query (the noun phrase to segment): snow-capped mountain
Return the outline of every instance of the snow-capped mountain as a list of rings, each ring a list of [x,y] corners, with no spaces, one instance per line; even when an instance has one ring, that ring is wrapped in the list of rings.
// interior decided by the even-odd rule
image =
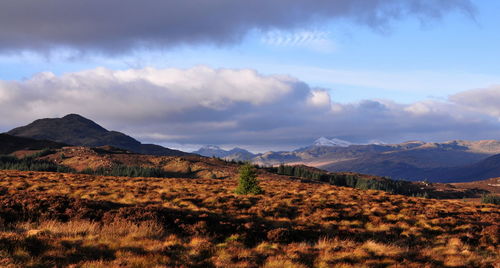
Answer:
[[[335,138],[331,139],[329,139],[325,137],[321,137],[314,141],[313,146],[326,146],[335,147],[333,146],[340,147],[347,147],[353,144],[347,141]]]
[[[374,139],[376,140],[371,140],[366,144],[379,145],[385,145],[388,144],[380,140],[378,140]]]

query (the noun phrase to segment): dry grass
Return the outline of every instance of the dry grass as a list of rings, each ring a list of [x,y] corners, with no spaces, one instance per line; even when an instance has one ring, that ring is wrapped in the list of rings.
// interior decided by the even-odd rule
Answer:
[[[493,267],[499,260],[498,223],[500,219],[499,206],[467,203],[458,201],[442,201],[393,195],[378,191],[365,191],[322,184],[305,183],[276,177],[259,179],[266,194],[254,196],[239,196],[232,193],[237,184],[235,179],[189,179],[129,178],[38,172],[0,171],[0,258],[0,266],[33,267],[73,266],[78,267],[347,267]]]

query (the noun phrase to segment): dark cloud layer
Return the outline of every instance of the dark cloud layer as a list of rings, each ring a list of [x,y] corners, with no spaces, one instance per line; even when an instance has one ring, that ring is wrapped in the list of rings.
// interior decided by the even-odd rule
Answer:
[[[500,137],[500,86],[483,89],[469,90],[452,96],[446,101],[427,100],[408,104],[401,104],[386,100],[367,100],[357,103],[343,104],[332,101],[327,91],[313,88],[293,77],[276,75],[266,76],[249,69],[216,69],[200,66],[189,69],[158,69],[152,68],[123,70],[119,71],[100,68],[57,76],[51,73],[42,73],[24,81],[0,81],[0,114],[7,115],[0,122],[0,129],[6,130],[45,117],[60,117],[70,113],[78,113],[90,118],[109,128],[126,132],[144,141],[163,143],[206,144],[256,146],[272,148],[287,146],[292,148],[304,145],[321,136],[339,137],[356,142],[364,142],[376,139],[391,142],[414,140],[440,141],[454,139],[494,139]]]
[[[385,27],[390,21],[405,16],[415,16],[423,20],[439,18],[445,13],[455,10],[473,13],[473,7],[469,0],[295,0],[126,0],[8,0],[0,2],[0,51],[12,51],[29,50],[46,52],[54,48],[65,47],[82,51],[99,51],[111,54],[121,53],[132,49],[144,47],[168,47],[184,44],[197,44],[202,43],[225,44],[239,41],[249,30],[290,29],[303,27],[310,23],[319,22],[328,19],[345,19],[377,28]]]

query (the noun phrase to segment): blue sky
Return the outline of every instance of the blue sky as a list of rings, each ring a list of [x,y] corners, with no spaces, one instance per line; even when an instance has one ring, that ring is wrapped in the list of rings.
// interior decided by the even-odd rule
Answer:
[[[0,54],[0,80],[22,83],[33,78],[37,73],[50,72],[57,77],[101,67],[116,71],[133,70],[147,68],[162,69],[169,68],[189,70],[201,65],[213,69],[255,70],[260,76],[288,75],[306,84],[311,92],[327,91],[335,111],[335,104],[345,110],[352,106],[361,107],[365,101],[378,101],[387,107],[397,107],[406,111],[413,107],[421,107],[420,102],[440,106],[439,110],[450,103],[450,96],[474,89],[489,89],[496,98],[500,81],[500,51],[499,18],[500,1],[472,1],[475,10],[451,9],[440,16],[416,16],[404,13],[401,18],[390,19],[388,24],[372,25],[357,22],[356,14],[338,18],[293,23],[293,27],[262,27],[268,30],[253,28],[241,33],[242,38],[235,41],[197,42],[183,41],[179,44],[164,46],[156,44],[161,48],[136,46],[122,53],[114,53],[107,48],[103,51],[92,49],[88,50],[63,44],[51,49],[9,49]],[[483,133],[478,135],[466,134],[456,126],[467,127],[466,121],[450,123],[453,129],[436,130],[432,127],[420,125],[411,131],[403,132],[398,137],[378,134],[372,137],[344,133],[314,131],[292,141],[284,139],[282,143],[291,142],[293,146],[302,144],[316,136],[338,137],[359,141],[373,139],[385,139],[392,143],[416,137],[423,132],[423,139],[444,140],[458,138],[494,138],[500,128],[495,123],[497,111],[491,109],[481,114],[469,114],[461,116],[472,122],[486,120],[488,125]],[[139,127],[126,127],[125,119],[102,116],[100,121],[120,130],[131,132],[145,140],[182,146],[196,146],[210,141],[202,139],[177,139],[181,131],[174,135],[167,130],[156,130],[154,135]],[[250,147],[281,142],[261,140],[253,142],[241,138],[235,138],[226,144],[216,138],[212,141],[221,145],[246,144]],[[20,117],[26,121],[47,115],[63,115],[67,109]],[[467,108],[461,107],[460,111],[469,110],[478,113],[480,109],[467,104]],[[15,124],[11,122],[2,124],[3,130],[7,130]],[[163,135],[164,139],[152,139]]]

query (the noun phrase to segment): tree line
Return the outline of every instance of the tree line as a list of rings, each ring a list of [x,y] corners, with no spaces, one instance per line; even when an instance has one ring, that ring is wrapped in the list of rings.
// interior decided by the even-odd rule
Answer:
[[[428,197],[429,193],[424,190],[422,190],[416,185],[408,181],[398,180],[393,180],[385,178],[378,178],[364,177],[355,174],[335,173],[317,171],[309,167],[285,165],[282,164],[276,168],[272,168],[269,170],[277,174],[298,177],[318,181],[327,182],[333,185],[360,189],[365,190],[380,190],[395,194],[423,197]]]
[[[45,160],[37,160],[36,157],[38,156],[30,156],[22,158],[18,158],[13,156],[3,155],[0,158],[0,169],[4,170],[8,169],[9,170],[34,171],[62,172],[75,172],[74,169],[65,166],[59,165],[53,162]]]

